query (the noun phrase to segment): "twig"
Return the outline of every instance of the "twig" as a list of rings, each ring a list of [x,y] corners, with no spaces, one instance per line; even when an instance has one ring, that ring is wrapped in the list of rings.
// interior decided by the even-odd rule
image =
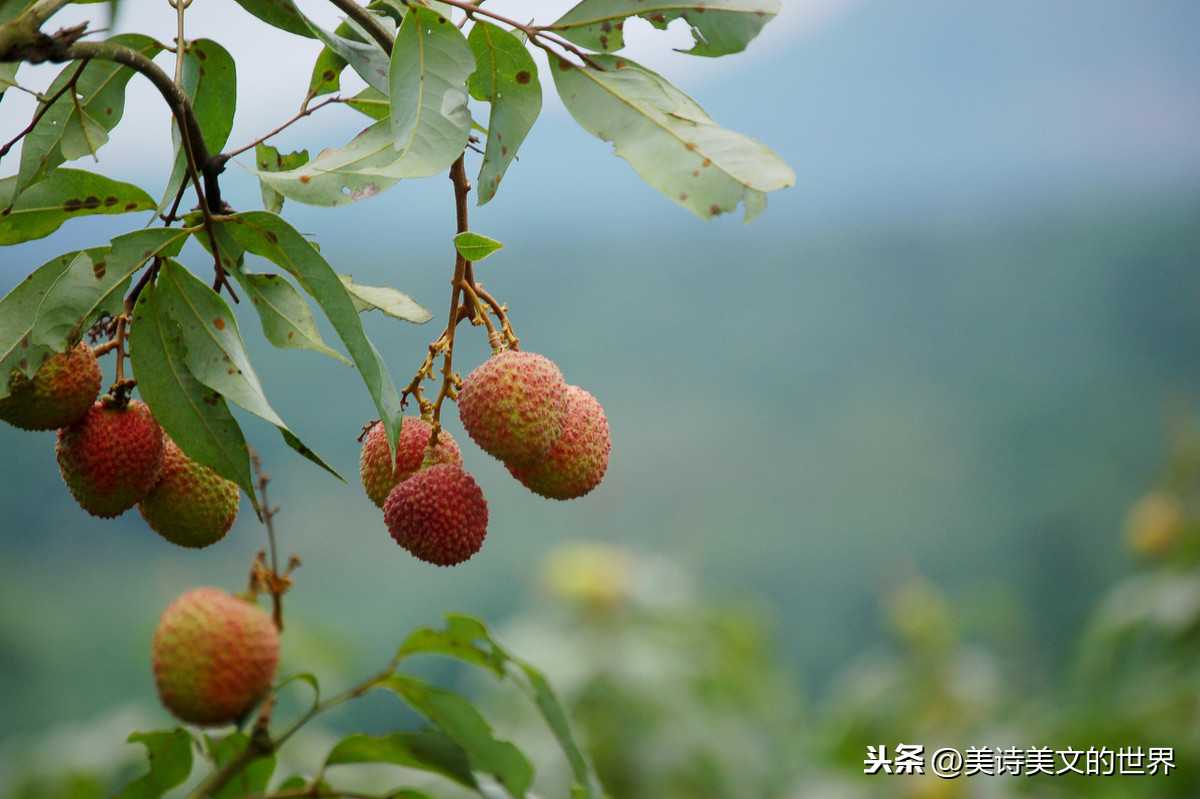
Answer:
[[[13,139],[0,148],[0,158],[5,157],[15,144],[31,132],[56,101],[68,91],[74,89],[83,69],[88,65],[85,59],[79,65],[74,73],[66,83],[52,95],[44,100],[39,97],[39,107],[35,112],[29,125]]]
[[[275,129],[261,137],[238,149],[223,153],[217,158],[226,161],[263,143],[268,139],[278,134],[290,126],[319,109],[329,104],[346,102],[342,97],[330,97],[313,106],[304,108],[292,118]]]

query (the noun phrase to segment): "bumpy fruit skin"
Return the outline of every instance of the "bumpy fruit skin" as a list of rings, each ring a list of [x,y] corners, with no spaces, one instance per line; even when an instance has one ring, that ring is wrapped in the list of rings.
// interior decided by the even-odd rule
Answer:
[[[105,518],[118,516],[145,498],[159,480],[163,457],[163,432],[143,401],[132,400],[123,411],[97,401],[80,420],[58,431],[57,458],[63,478],[81,507],[93,515]]]
[[[508,350],[495,355],[471,372],[464,381],[458,400],[460,418],[469,435],[483,450],[508,465],[520,468],[531,466],[542,460],[563,431],[568,415],[566,383],[558,367],[546,357],[530,352]]]
[[[159,482],[138,505],[139,511],[148,525],[167,541],[187,548],[203,548],[221,540],[231,527],[237,516],[240,496],[237,485],[187,456],[170,438],[164,435],[163,463]]]
[[[382,508],[392,489],[399,483],[407,479],[421,469],[432,428],[430,423],[418,417],[403,417],[393,469],[388,467],[389,455],[385,428],[381,422],[373,425],[364,440],[361,454],[360,469],[361,480],[367,495],[376,506]],[[462,466],[461,450],[447,431],[443,429],[439,432],[437,445],[434,450],[435,462]]]
[[[397,543],[419,559],[440,566],[450,566],[467,560],[480,549],[485,536],[488,517],[487,506],[482,491],[472,477],[459,466],[451,464],[441,464],[423,469],[394,488],[384,505],[384,518],[387,528]]]
[[[274,681],[280,653],[279,634],[270,616],[256,605],[215,588],[197,588],[183,594],[164,611],[152,642],[152,667],[158,694],[165,707],[180,720],[202,726],[222,725],[242,720],[266,694]]]
[[[68,426],[85,415],[99,394],[103,377],[96,355],[87,344],[81,343],[64,353],[56,353],[39,368],[31,379],[18,371],[13,374],[9,395],[0,400],[0,419],[24,430],[52,430]]]
[[[576,386],[568,386],[569,416],[563,432],[542,461],[531,467],[525,468],[508,467],[510,473],[534,493],[550,499],[564,500],[582,497],[594,489],[601,481],[607,468],[611,445],[610,430],[604,413],[598,401],[588,392]]]

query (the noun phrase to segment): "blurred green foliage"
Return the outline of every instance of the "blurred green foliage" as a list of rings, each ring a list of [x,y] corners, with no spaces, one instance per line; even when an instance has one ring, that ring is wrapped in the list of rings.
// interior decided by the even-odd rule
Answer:
[[[623,799],[797,799],[801,797],[1194,797],[1200,791],[1200,442],[1186,440],[1173,457],[1163,487],[1151,491],[1131,509],[1125,525],[1128,547],[1143,563],[1108,589],[1091,611],[1063,674],[1038,674],[1024,657],[1006,597],[998,596],[984,613],[974,613],[918,574],[900,578],[882,599],[881,612],[892,643],[858,657],[834,679],[824,697],[803,702],[792,676],[779,657],[764,609],[751,603],[705,597],[668,563],[624,550],[580,543],[557,549],[546,561],[544,587],[553,599],[517,621],[507,633],[519,650],[544,652],[543,665],[563,695],[607,790]],[[989,775],[986,770],[951,780],[934,775],[929,758],[941,747],[988,749],[992,752],[1050,748],[1056,774]],[[892,754],[899,743],[924,745],[925,774],[864,774],[869,746],[885,745]],[[1171,748],[1170,774],[1121,774],[1120,749]],[[504,701],[496,714],[510,723],[509,734],[539,761],[532,719]],[[1096,774],[1071,774],[1058,751],[1101,749]],[[562,795],[563,774],[541,770],[538,783],[549,797]],[[1087,769],[1083,754],[1073,767]]]

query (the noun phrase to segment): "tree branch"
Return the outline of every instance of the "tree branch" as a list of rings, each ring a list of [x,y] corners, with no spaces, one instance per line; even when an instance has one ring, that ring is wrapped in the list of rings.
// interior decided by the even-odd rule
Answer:
[[[393,48],[394,40],[392,36],[381,22],[379,18],[352,0],[330,0],[330,2],[361,26],[390,57]]]

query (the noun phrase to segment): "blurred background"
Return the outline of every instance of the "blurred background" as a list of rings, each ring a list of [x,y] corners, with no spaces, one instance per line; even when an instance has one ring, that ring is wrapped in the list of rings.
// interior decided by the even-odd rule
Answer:
[[[395,545],[357,481],[359,432],[375,410],[345,365],[309,352],[271,350],[243,308],[241,328],[274,408],[347,481],[341,484],[288,450],[271,426],[240,416],[270,475],[282,551],[304,560],[288,598],[283,672],[314,671],[328,686],[349,685],[383,666],[408,631],[454,610],[482,617],[521,655],[564,683],[615,797],[895,796],[901,783],[862,775],[867,745],[1175,747],[1179,772],[1163,778],[903,782],[921,795],[1197,795],[1199,739],[1191,505],[1200,367],[1200,6],[1189,0],[986,1],[784,0],[783,12],[744,53],[707,62],[672,52],[689,34],[629,23],[630,54],[675,82],[722,124],[760,139],[796,169],[796,186],[770,196],[766,214],[746,227],[730,216],[705,224],[643,184],[610,147],[574,126],[545,75],[546,107],[493,203],[472,210],[472,228],[506,244],[476,269],[483,286],[507,304],[522,347],[545,354],[604,404],[614,440],[608,476],[591,496],[564,504],[533,497],[482,451],[464,445],[464,462],[489,499],[489,538],[476,558],[451,570],[418,563]],[[171,726],[154,695],[147,652],[158,614],[178,593],[200,584],[240,590],[265,536],[247,503],[228,538],[200,553],[174,549],[131,514],[106,522],[84,514],[60,482],[50,434],[27,433],[0,428],[0,767],[12,786],[70,752],[82,768],[142,754],[123,740],[130,730]],[[411,181],[344,210],[286,205],[284,215],[358,282],[400,288],[438,315],[425,327],[363,317],[397,384],[406,384],[444,323],[452,263],[453,197],[447,180]],[[217,37],[238,59],[241,112],[230,143],[248,142],[296,112],[318,49],[311,41],[267,35],[233,3],[212,1],[190,10],[189,36]],[[151,90],[135,79],[126,113],[98,168],[158,195],[170,162],[169,120]],[[48,239],[0,251],[0,294],[58,253],[107,241],[130,222],[81,219]],[[328,108],[277,138],[280,150],[342,145],[365,124],[351,112]],[[1173,621],[1133,659],[1088,649],[1089,631],[1150,627],[1160,611]],[[1126,669],[1144,675],[1167,667],[1171,679],[1130,687],[1128,715],[1074,704],[1082,685],[1116,698]],[[168,4],[124,0],[114,27],[174,35]],[[1167,492],[1156,533],[1130,534],[1127,514],[1150,490]],[[333,729],[387,730],[390,708],[368,704],[330,720]],[[261,207],[256,179],[232,165],[222,185],[238,210]],[[485,335],[464,327],[454,363],[463,374],[488,355]],[[27,125],[31,107],[12,91],[0,106],[0,141]],[[494,6],[548,22],[570,5],[548,1]],[[43,86],[56,70],[22,69],[20,81]],[[337,13],[298,4],[333,27]],[[0,162],[0,176],[16,172],[17,151]],[[692,741],[680,729],[706,729],[712,740]],[[446,427],[469,445],[453,411]],[[630,658],[604,665],[614,646]]]

